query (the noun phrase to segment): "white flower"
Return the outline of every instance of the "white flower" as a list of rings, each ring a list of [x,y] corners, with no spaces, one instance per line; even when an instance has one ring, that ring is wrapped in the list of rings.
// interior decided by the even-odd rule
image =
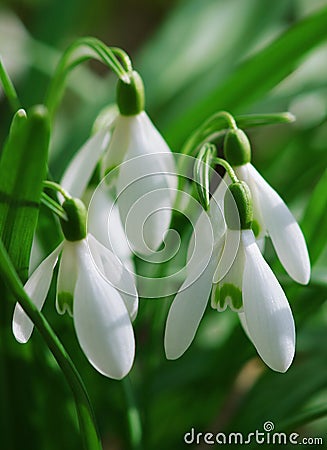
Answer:
[[[250,189],[253,198],[254,218],[256,220],[263,235],[268,234],[271,239],[279,259],[287,272],[295,281],[302,284],[306,284],[309,282],[311,269],[307,246],[302,232],[297,222],[287,206],[275,190],[271,187],[251,164],[247,164],[234,168],[239,178],[247,183]]]
[[[300,284],[305,284],[309,283],[311,270],[309,256],[305,240],[302,232],[296,220],[285,203],[279,195],[265,180],[258,172],[251,163],[247,163],[239,166],[234,166],[235,173],[239,179],[247,183],[251,192],[253,204],[254,228],[259,247],[263,247],[265,235],[269,235],[271,239],[279,259],[290,277]],[[227,185],[231,182],[226,174],[224,178],[225,183],[221,183],[219,191],[216,197],[218,202],[222,204]]]
[[[177,183],[174,159],[169,148],[144,111],[134,116],[119,116],[116,121],[112,140],[103,162],[103,167],[107,169],[120,162],[116,159],[120,151],[121,163],[116,184],[118,205],[121,219],[129,241],[134,250],[142,254],[147,254],[157,249],[161,243],[170,223],[171,217],[171,212],[175,198]]]
[[[143,109],[135,115],[124,115],[117,112],[111,112],[105,128],[100,129],[94,136],[90,138],[77,154],[65,172],[61,182],[62,186],[74,196],[80,197],[84,191],[98,162],[102,157],[101,166],[102,178],[114,168],[109,182],[111,188],[116,187],[115,196],[123,226],[132,249],[142,254],[148,254],[154,251],[159,247],[170,224],[172,207],[174,203],[177,185],[175,162],[172,154],[168,146]]]
[[[252,230],[231,230],[220,225],[217,228],[217,221],[219,205],[215,200],[220,195],[221,187],[214,195],[214,201],[210,202],[210,218],[206,213],[202,213],[195,228],[195,239],[199,236],[200,244],[196,253],[199,267],[196,271],[196,265],[190,263],[187,277],[176,296],[171,306],[167,319],[165,335],[165,350],[168,359],[177,359],[186,351],[194,338],[197,329],[205,310],[213,283],[211,305],[220,311],[225,309],[228,305],[234,310],[238,312],[242,325],[263,361],[272,369],[284,373],[289,367],[294,357],[295,345],[295,328],[292,313],[285,295],[278,281],[263,257],[257,245]],[[204,220],[205,214],[210,220],[213,232],[210,249],[209,223]],[[201,240],[205,237],[207,245],[201,245]]]
[[[54,268],[56,264],[60,253],[62,253],[58,272],[56,305],[59,313],[64,313],[66,309],[73,315],[74,323],[78,339],[82,349],[91,364],[101,373],[106,376],[117,379],[123,378],[130,370],[134,360],[135,346],[134,336],[131,322],[137,314],[138,300],[133,278],[111,251],[98,242],[92,235],[88,234],[84,239],[77,241],[64,241],[41,263],[28,280],[24,287],[38,309],[42,309],[50,286]],[[33,331],[33,324],[17,302],[13,319],[13,332],[17,341],[24,343],[28,341]]]

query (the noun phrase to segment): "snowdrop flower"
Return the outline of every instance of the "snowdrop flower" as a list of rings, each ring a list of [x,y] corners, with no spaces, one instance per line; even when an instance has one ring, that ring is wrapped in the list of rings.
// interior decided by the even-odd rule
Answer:
[[[132,249],[142,254],[150,253],[159,247],[170,224],[172,206],[174,202],[177,184],[174,158],[168,146],[144,111],[144,90],[142,81],[139,75],[133,71],[130,75],[130,83],[119,80],[117,87],[117,103],[119,112],[110,110],[104,129],[102,125],[99,131],[88,141],[76,156],[64,174],[62,185],[78,197],[85,189],[100,158],[102,178],[109,172],[116,168],[113,184],[116,189],[116,196],[121,220]],[[137,208],[132,208],[137,202]]]
[[[205,211],[201,214],[195,228],[196,234],[195,239],[199,236],[200,243],[206,239],[207,244],[198,246],[197,257],[201,267],[201,273],[195,271],[195,264],[191,264],[186,278],[171,306],[167,320],[165,334],[165,351],[168,359],[176,359],[182,355],[191,344],[206,307],[211,290],[211,306],[219,311],[223,311],[228,306],[239,314],[240,320],[246,333],[264,362],[275,371],[284,372],[288,369],[294,357],[295,345],[295,327],[291,310],[281,286],[261,254],[251,228],[252,220],[252,207],[250,192],[246,184],[241,182],[231,184],[225,195],[225,218],[227,227],[221,227],[221,212],[219,217],[219,204],[216,199],[217,191],[210,202],[209,216]],[[213,234],[210,255],[206,254],[209,249],[209,224],[210,222]],[[217,227],[217,217],[219,222]]]
[[[51,282],[53,271],[61,253],[57,284],[57,292],[56,303],[57,311],[62,315],[66,310],[72,315],[78,340],[82,349],[90,363],[103,375],[116,379],[122,379],[129,371],[133,363],[135,348],[134,334],[131,322],[137,314],[138,300],[133,278],[111,251],[98,242],[91,234],[86,234],[86,211],[83,203],[77,199],[68,199],[62,204],[69,221],[61,221],[65,239],[36,269],[26,283],[24,287],[37,308],[41,310],[45,301]],[[33,324],[17,302],[13,318],[13,333],[18,342],[25,343],[29,340],[33,330]]]
[[[251,150],[249,141],[245,133],[239,129],[232,129],[227,133],[224,144],[224,152],[226,160],[232,165],[239,179],[247,183],[251,191],[253,202],[253,211],[254,217],[253,226],[257,239],[262,239],[265,235],[269,235],[278,256],[287,273],[297,282],[303,284],[308,284],[310,277],[310,262],[306,243],[302,232],[297,222],[284,202],[274,189],[269,185],[253,166],[251,163]],[[223,189],[221,189],[221,195],[223,196]]]

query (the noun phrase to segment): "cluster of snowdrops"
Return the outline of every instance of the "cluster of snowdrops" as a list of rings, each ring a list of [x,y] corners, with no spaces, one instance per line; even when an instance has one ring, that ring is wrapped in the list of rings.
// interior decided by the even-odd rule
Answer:
[[[182,167],[187,171],[193,165],[193,183],[200,208],[188,247],[184,277],[173,300],[167,317],[164,342],[167,359],[178,359],[191,345],[210,298],[212,309],[221,312],[228,307],[237,313],[245,332],[264,362],[274,371],[285,372],[291,364],[295,354],[295,327],[291,309],[282,287],[262,255],[266,236],[270,237],[278,258],[290,277],[300,284],[308,284],[310,276],[310,262],[304,237],[294,217],[279,195],[251,164],[251,147],[248,137],[233,116],[226,112],[219,112],[200,125],[188,139],[184,154],[192,155],[188,164],[180,165],[177,150],[173,153],[144,110],[144,90],[142,80],[122,50],[113,49],[104,54],[84,45],[82,49],[76,46],[65,54],[59,65],[57,80],[62,81],[71,68],[88,58],[101,59],[111,67],[118,77],[115,106],[106,109],[101,113],[91,136],[76,153],[58,183],[46,180],[45,187],[54,190],[58,204],[63,240],[41,263],[30,276],[23,288],[40,311],[48,294],[56,264],[59,264],[56,288],[56,307],[60,314],[67,312],[72,315],[79,344],[91,364],[103,375],[116,379],[124,378],[132,368],[135,354],[135,341],[132,323],[138,313],[139,289],[132,256],[146,257],[160,249],[176,207],[180,211],[187,210],[188,202],[180,202]],[[30,339],[34,325],[17,302],[13,319],[13,333],[18,342],[25,343]],[[227,171],[214,191],[210,194],[211,175],[218,164]],[[221,139],[224,158],[219,158],[213,143],[218,135]],[[89,188],[96,171],[99,183],[97,187]],[[253,126],[249,115],[241,124]],[[86,198],[91,199],[87,209]]]

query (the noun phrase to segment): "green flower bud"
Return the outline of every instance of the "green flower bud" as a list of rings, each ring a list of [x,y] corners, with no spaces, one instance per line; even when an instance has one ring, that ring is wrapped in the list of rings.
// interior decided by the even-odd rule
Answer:
[[[224,155],[226,160],[233,166],[238,166],[243,165],[251,161],[251,148],[250,143],[247,136],[240,128],[229,130],[226,135],[224,141]]]
[[[77,241],[81,240],[85,238],[87,233],[86,231],[86,227],[87,211],[83,202],[76,198],[72,198],[64,201],[62,206],[65,211],[67,215],[68,220],[61,219],[61,227],[66,240],[71,241]]]
[[[129,84],[120,79],[117,85],[116,95],[116,99],[119,110],[122,115],[127,116],[136,115],[144,110],[145,100],[144,91],[144,87],[142,79],[139,74],[135,71],[129,74],[130,83]]]
[[[253,210],[251,194],[248,185],[244,182],[235,182],[230,185],[225,195],[224,202],[224,211],[226,223],[228,228],[232,230],[247,229],[251,229],[253,217]]]

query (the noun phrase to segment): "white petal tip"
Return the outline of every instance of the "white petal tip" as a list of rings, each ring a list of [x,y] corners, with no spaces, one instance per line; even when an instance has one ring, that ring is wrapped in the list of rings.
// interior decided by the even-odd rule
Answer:
[[[307,270],[303,271],[304,272],[300,274],[299,273],[297,277],[293,277],[294,280],[298,283],[302,285],[306,285],[309,284],[311,275],[311,271],[310,266]]]
[[[24,344],[28,342],[32,334],[34,327],[33,323],[30,320],[21,307],[17,302],[14,312],[12,324],[12,331],[15,338],[18,343]]]
[[[17,342],[21,344],[25,344],[29,341],[31,334],[25,334],[21,327],[15,323],[13,323],[12,330],[14,336]]]
[[[107,366],[101,365],[94,361],[94,359],[87,354],[82,347],[82,349],[87,359],[97,372],[106,377],[117,380],[120,380],[127,376],[132,368],[134,361],[135,351],[134,347],[132,351],[129,355],[127,355],[119,361],[118,360],[114,361],[108,354],[108,362]],[[121,351],[124,352],[124,350]]]
[[[289,360],[285,361],[280,361],[279,363],[270,365],[267,362],[268,367],[269,367],[273,370],[280,373],[285,373],[289,369],[291,365],[293,360],[293,355]]]
[[[112,370],[104,372],[100,370],[95,367],[98,372],[99,372],[103,375],[109,378],[114,379],[119,381],[126,377],[129,373],[132,367],[132,363],[126,370],[126,368],[122,369]]]
[[[184,351],[180,352],[176,352],[176,349],[169,349],[165,347],[165,354],[167,359],[170,360],[175,360],[182,356],[184,353]]]

